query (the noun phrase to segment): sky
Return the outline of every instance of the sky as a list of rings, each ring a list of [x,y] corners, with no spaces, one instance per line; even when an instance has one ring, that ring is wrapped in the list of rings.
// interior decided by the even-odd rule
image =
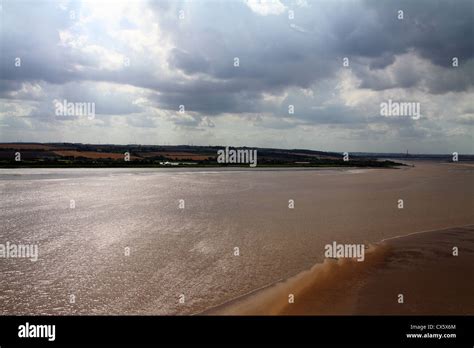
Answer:
[[[306,149],[347,152],[474,153],[474,1],[397,0],[327,0],[271,0],[183,1],[129,0],[64,1],[46,0],[2,0],[0,15],[0,142],[56,142],[220,145]],[[381,104],[390,101],[396,103],[413,103],[420,107],[420,117],[381,114]],[[87,103],[94,106],[93,118],[72,113],[58,115],[58,101],[74,104]]]

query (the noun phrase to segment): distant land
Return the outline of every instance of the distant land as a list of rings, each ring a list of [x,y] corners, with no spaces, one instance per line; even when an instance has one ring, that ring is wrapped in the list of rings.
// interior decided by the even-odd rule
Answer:
[[[0,143],[0,167],[6,168],[27,167],[174,167],[178,166],[199,167],[247,167],[247,164],[217,164],[217,151],[223,149],[224,146],[155,145],[139,145],[135,144],[123,145],[101,144],[61,143]],[[404,165],[390,160],[391,159],[402,160],[421,160],[452,161],[452,155],[415,155],[396,153],[349,153],[349,161],[343,161],[343,153],[317,151],[302,149],[291,149],[230,147],[236,149],[256,149],[258,153],[258,167],[332,167],[336,166],[353,167],[383,167],[387,168]],[[474,161],[474,155],[459,155],[459,161]],[[125,153],[128,153],[129,161],[125,161]],[[19,152],[21,160],[17,160]]]

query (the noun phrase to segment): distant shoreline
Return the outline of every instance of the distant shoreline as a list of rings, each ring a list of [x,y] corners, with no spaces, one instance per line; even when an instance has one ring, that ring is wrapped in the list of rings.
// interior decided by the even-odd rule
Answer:
[[[228,161],[219,164],[219,152],[225,147],[221,146],[195,146],[179,145],[175,146],[155,145],[114,145],[57,143],[0,143],[0,168],[64,168],[68,167],[87,168],[164,168],[173,167],[200,168],[218,168],[233,167],[240,168],[249,167],[248,161]],[[329,152],[298,149],[251,148],[255,151],[255,162],[250,166],[277,168],[306,168],[337,167],[375,168],[392,168],[405,165],[388,159],[365,154]],[[249,147],[228,147],[231,151],[248,152]]]

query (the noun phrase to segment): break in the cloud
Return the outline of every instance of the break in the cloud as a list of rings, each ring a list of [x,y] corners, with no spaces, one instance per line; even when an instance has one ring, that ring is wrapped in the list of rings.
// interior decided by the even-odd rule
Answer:
[[[473,30],[474,4],[471,0],[449,1],[428,0],[412,1],[283,0],[201,1],[27,1],[3,0],[1,13],[0,102],[0,141],[52,141],[129,143],[134,142],[154,144],[167,143],[220,144],[277,147],[306,148],[341,151],[380,151],[456,152],[473,153],[474,95],[474,55]],[[389,100],[420,103],[422,117],[418,120],[380,116],[380,103]],[[56,100],[95,103],[96,118],[55,116]],[[459,63],[456,68],[452,63],[455,56]],[[294,113],[288,113],[290,104],[294,107]]]

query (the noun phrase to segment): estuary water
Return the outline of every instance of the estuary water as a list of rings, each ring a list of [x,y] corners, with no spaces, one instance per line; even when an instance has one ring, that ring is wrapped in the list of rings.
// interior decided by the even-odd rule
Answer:
[[[370,244],[386,238],[418,231],[474,224],[474,167],[456,164],[416,163],[414,167],[395,169],[322,169],[315,170],[207,169],[166,168],[160,169],[0,169],[0,245],[37,245],[38,261],[17,257],[0,257],[0,314],[195,314],[232,300],[264,286],[292,276],[324,260],[324,244],[335,242]],[[401,210],[398,205],[401,198],[405,206]]]

